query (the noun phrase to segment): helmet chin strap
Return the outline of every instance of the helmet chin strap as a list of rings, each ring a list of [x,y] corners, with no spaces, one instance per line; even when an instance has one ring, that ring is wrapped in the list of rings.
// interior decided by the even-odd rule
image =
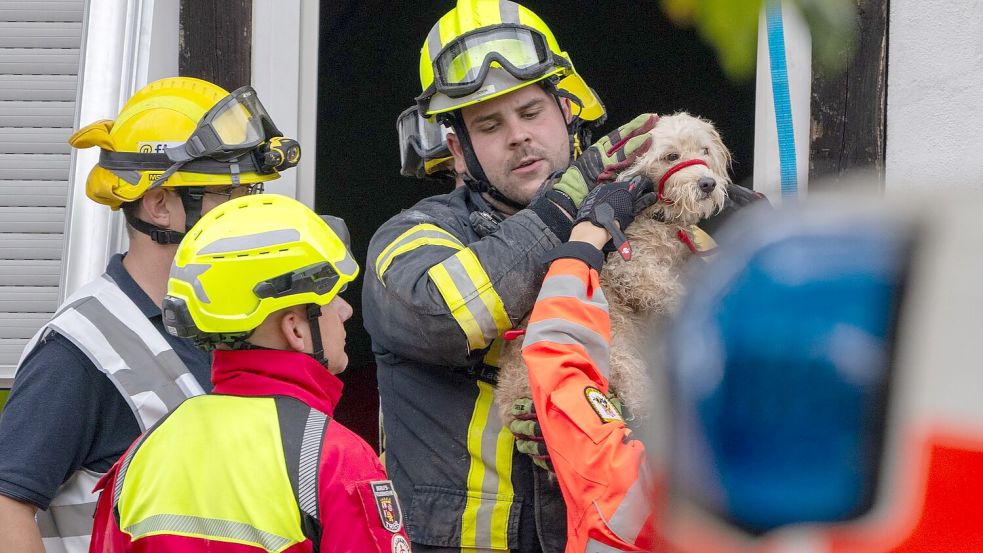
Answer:
[[[132,216],[126,215],[126,222],[137,231],[149,236],[153,242],[163,245],[180,243],[186,234],[202,216],[202,203],[205,188],[200,186],[193,187],[181,187],[177,189],[185,214],[185,232],[162,228]]]
[[[463,176],[463,180],[468,187],[478,193],[487,193],[493,199],[511,208],[519,210],[526,208],[527,204],[517,202],[508,197],[492,185],[486,175],[476,155],[460,110],[447,117],[450,122],[460,142],[468,171]],[[578,116],[574,116],[565,124],[569,137],[570,161],[574,160],[580,155],[585,144],[590,144],[591,132],[585,121]],[[564,110],[561,99],[564,98],[582,108],[583,104],[581,100],[571,93],[556,86],[557,79],[548,78],[539,83],[545,91],[554,98],[562,114]]]
[[[319,321],[322,312],[321,310],[322,306],[313,303],[307,305],[307,313],[311,334],[313,351],[309,355],[315,359],[319,363],[326,368],[328,368],[328,361],[324,354],[323,341],[322,343]]]

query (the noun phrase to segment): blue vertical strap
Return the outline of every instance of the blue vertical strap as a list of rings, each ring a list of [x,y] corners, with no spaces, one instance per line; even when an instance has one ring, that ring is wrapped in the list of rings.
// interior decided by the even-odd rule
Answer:
[[[782,13],[781,0],[767,0],[766,5],[767,32],[772,88],[778,140],[782,198],[798,197],[797,166],[794,131],[791,107]]]

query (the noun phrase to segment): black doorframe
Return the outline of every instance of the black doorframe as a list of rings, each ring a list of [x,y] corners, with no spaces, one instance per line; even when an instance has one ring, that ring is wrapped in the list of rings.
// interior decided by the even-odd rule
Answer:
[[[363,264],[370,236],[385,220],[424,197],[446,191],[437,184],[400,177],[395,120],[421,90],[418,74],[420,45],[433,23],[455,4],[451,2],[392,2],[377,0],[322,0],[320,18],[319,75],[316,205],[319,212],[342,216],[350,223],[355,257]],[[712,51],[693,31],[674,27],[663,15],[656,0],[580,0],[570,1],[528,0],[521,3],[538,14],[551,27],[560,45],[570,53],[579,72],[604,100],[610,116],[603,133],[647,110],[663,113],[685,110],[714,120],[734,155],[734,182],[746,181],[752,170],[754,108],[754,81],[736,84],[726,80]],[[360,284],[345,293],[357,313],[348,324],[349,370],[341,376],[347,387],[335,417],[375,444],[377,401],[374,362],[360,315]]]

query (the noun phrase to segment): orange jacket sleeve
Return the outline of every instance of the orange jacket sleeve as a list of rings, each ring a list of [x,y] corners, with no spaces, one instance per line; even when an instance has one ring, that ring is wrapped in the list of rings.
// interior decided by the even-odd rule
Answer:
[[[600,287],[597,272],[579,259],[562,258],[552,262],[531,315],[523,346],[523,357],[528,367],[531,391],[538,418],[567,507],[568,535],[567,553],[591,551],[649,551],[653,522],[651,492],[655,487],[646,463],[644,445],[632,437],[621,416],[607,401],[608,386],[607,373],[610,338],[610,322],[606,300]]]

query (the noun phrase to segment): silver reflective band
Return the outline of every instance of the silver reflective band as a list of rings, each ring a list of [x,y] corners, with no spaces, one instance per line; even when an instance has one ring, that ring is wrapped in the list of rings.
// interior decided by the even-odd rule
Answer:
[[[66,300],[49,322],[40,329],[25,348],[21,363],[48,333],[56,331],[77,346],[96,368],[105,374],[124,398],[136,418],[141,431],[145,431],[186,398],[205,393],[200,385],[157,329],[107,274],[103,275],[80,289]],[[93,513],[98,496],[91,493],[101,474],[79,469],[59,489],[48,510],[37,513],[45,549],[50,552],[84,552],[88,550]]]

